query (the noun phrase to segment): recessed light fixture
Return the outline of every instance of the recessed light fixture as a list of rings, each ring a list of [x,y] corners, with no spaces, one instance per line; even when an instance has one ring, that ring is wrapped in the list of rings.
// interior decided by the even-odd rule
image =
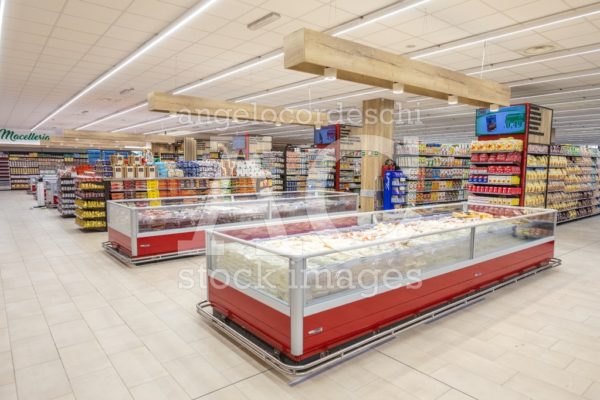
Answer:
[[[490,107],[490,111],[493,112],[498,112],[500,107],[499,106],[498,104],[491,104]]]
[[[404,84],[398,82],[394,82],[393,84],[392,91],[393,94],[403,94],[404,92]]]
[[[448,98],[448,105],[457,105],[458,103],[458,96],[454,95],[449,95]]]
[[[249,30],[254,31],[264,27],[280,19],[281,15],[277,13],[273,12],[270,13],[248,24],[247,27]]]
[[[327,67],[324,70],[324,79],[328,81],[332,81],[337,79],[337,68]]]
[[[555,50],[556,46],[549,44],[544,44],[542,45],[531,46],[531,47],[525,49],[519,50],[519,54],[520,53],[526,56],[531,56],[544,54]]]

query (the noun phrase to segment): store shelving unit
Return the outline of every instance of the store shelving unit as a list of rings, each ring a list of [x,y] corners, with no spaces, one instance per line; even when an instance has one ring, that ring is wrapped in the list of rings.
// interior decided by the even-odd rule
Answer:
[[[75,178],[73,173],[68,171],[59,172],[58,179],[58,205],[57,207],[58,211],[62,217],[75,217]]]
[[[361,186],[361,173],[362,151],[358,150],[340,150],[340,156],[338,172],[338,183],[336,189],[340,191],[345,191],[360,192]]]
[[[469,146],[465,144],[428,144],[416,142],[404,142],[396,145],[395,158],[396,166],[404,173],[407,183],[406,201],[408,206],[412,206],[453,202],[466,200],[466,187],[470,162]]]
[[[9,157],[8,153],[0,152],[0,191],[11,190],[10,172],[9,165]]]
[[[285,191],[305,191],[307,188],[308,164],[308,160],[306,152],[305,153],[301,147],[287,147],[284,153],[285,157],[285,168],[284,187]]]
[[[551,147],[551,156],[550,165],[554,167],[550,169],[549,188],[547,207],[558,210],[558,222],[562,223],[580,219],[586,217],[600,214],[600,181],[598,165],[599,157],[598,150],[581,146],[566,145],[560,146],[556,145]]]
[[[11,190],[27,190],[30,186],[30,178],[39,176],[40,171],[37,157],[37,153],[25,154],[9,153],[9,164],[10,174]]]
[[[336,152],[334,148],[309,148],[305,150],[307,157],[308,166],[307,175],[307,190],[334,190],[336,186]]]
[[[272,190],[275,192],[280,192],[284,190],[285,161],[284,155],[284,151],[269,151],[267,152],[263,152],[261,156],[261,164],[263,168],[268,170],[271,172],[272,186]]]
[[[90,174],[75,177],[75,207],[76,223],[82,230],[106,230],[106,208],[105,185],[102,177],[98,177],[94,175]]]

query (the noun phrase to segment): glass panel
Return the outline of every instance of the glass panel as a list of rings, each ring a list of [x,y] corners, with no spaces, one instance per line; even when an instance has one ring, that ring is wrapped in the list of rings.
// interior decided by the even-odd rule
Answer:
[[[441,269],[470,259],[470,228],[450,232],[437,234],[345,251],[307,258],[307,284],[306,299],[308,304],[329,300],[355,292],[364,292],[365,296],[374,295],[379,291],[396,288],[409,284],[414,284]]]
[[[474,256],[479,257],[487,255],[495,252],[508,251],[512,248],[526,244],[526,243],[554,236],[554,213],[531,216],[532,212],[526,209],[510,210],[510,212],[523,214],[517,218],[477,227],[475,237],[475,249]]]
[[[251,244],[244,244],[219,235],[215,233],[210,240],[209,249],[210,269],[218,279],[225,283],[230,284],[241,289],[251,288],[287,305],[289,294],[289,259],[256,248]]]
[[[108,227],[115,230],[128,236],[132,236],[131,227],[131,216],[132,210],[129,208],[109,201],[107,204],[107,217]]]
[[[154,231],[187,228],[199,226],[209,226],[232,223],[236,223],[254,221],[260,221],[268,218],[268,204],[266,200],[261,202],[241,202],[237,204],[229,203],[207,203],[190,206],[173,206],[161,208],[151,208],[138,210],[139,232],[150,232]]]

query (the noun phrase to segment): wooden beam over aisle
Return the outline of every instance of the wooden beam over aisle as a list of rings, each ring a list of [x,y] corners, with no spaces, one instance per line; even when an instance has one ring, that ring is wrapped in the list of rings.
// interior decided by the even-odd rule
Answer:
[[[148,96],[149,110],[159,112],[214,117],[229,118],[243,120],[298,125],[323,126],[328,124],[326,114],[304,110],[296,110],[279,107],[274,107],[249,103],[237,103],[191,96],[175,95],[159,92],[150,92]]]
[[[337,78],[382,88],[393,89],[394,83],[403,85],[405,92],[446,100],[449,95],[457,96],[460,103],[487,108],[493,104],[504,106],[510,105],[510,88],[494,81],[476,78],[444,68],[413,60],[406,57],[312,30],[301,29],[286,36],[284,40],[284,67],[290,69],[320,75],[325,75],[325,68],[333,68],[337,70]]]
[[[132,134],[117,132],[89,131],[81,130],[64,130],[62,135],[57,135],[58,138],[81,139],[86,139],[102,141],[120,141],[161,143],[171,144],[177,142],[177,137],[166,135],[157,134],[153,135]]]

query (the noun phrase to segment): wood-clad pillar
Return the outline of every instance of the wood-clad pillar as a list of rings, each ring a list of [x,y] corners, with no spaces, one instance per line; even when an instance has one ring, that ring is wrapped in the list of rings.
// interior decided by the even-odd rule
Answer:
[[[374,99],[363,101],[363,126],[362,130],[361,147],[366,152],[362,159],[361,172],[361,194],[360,199],[361,211],[371,211],[375,210],[382,197],[381,193],[383,189],[381,173],[382,167],[387,159],[393,158],[394,152],[393,131],[394,123],[394,101],[387,99]]]

